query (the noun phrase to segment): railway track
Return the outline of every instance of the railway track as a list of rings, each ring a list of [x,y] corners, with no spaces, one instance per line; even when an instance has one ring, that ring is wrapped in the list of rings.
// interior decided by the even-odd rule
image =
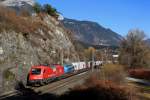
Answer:
[[[39,87],[26,87],[32,89],[36,92],[41,92],[41,94],[48,93],[57,93],[55,92],[59,90],[59,88],[63,88],[70,85],[67,84],[72,84],[77,82],[78,80],[82,80],[87,78],[91,72],[92,71],[86,70],[84,70],[73,74],[71,74],[65,78],[61,80],[54,82],[51,83],[47,85]],[[0,96],[0,100],[2,100],[2,99],[16,95],[19,95],[19,92],[17,91],[12,91],[12,92],[1,95]]]
[[[80,71],[68,74],[67,74],[63,76],[59,79],[54,80],[51,82],[42,86],[38,85],[32,86],[25,86],[28,88],[35,90],[39,88],[41,88],[51,84],[56,83],[60,81],[64,80],[70,77],[75,76],[79,74],[83,74],[82,73],[90,71],[89,69],[84,69],[86,70],[80,70]]]
[[[60,90],[63,90],[62,93],[66,91],[70,88],[74,86],[74,85],[71,84],[78,84],[78,81],[80,83],[84,82],[82,81],[86,79],[89,77],[89,73],[91,72],[84,72],[82,73],[72,77],[70,77],[67,79],[61,80],[63,81],[58,81],[57,83],[51,84],[47,86],[42,87],[34,90],[37,92],[41,92],[41,94],[48,93],[50,93],[61,94]]]

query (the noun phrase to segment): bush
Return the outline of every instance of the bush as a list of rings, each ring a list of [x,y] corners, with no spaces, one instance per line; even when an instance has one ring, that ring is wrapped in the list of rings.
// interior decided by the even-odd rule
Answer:
[[[57,12],[58,14],[57,10],[50,5],[49,4],[45,4],[43,7],[43,11],[52,16],[56,18],[58,18],[58,15]]]
[[[105,78],[105,79],[113,81],[119,83],[123,83],[125,81],[126,73],[123,66],[122,65],[114,64],[106,64],[106,66],[105,64],[103,68],[104,74],[103,78],[104,76]]]
[[[42,7],[39,3],[35,3],[33,7],[33,9],[36,13],[40,13],[42,9]]]
[[[20,12],[20,16],[25,17],[29,17],[30,15],[30,14],[27,10],[23,10]]]
[[[6,79],[8,81],[14,80],[15,79],[15,75],[8,69],[4,71],[4,79]]]
[[[131,69],[127,72],[129,72],[129,76],[134,78],[138,78],[143,79],[150,80],[150,69],[147,69],[141,68],[139,69]]]
[[[35,3],[34,7],[33,5],[33,9],[37,14],[41,13],[45,13],[48,14],[53,17],[57,19],[58,17],[58,13],[56,9],[54,8],[49,4],[47,4],[43,5],[43,6],[38,3]]]
[[[17,32],[20,33],[20,32],[26,34],[26,35],[32,33],[36,33],[37,30],[39,30],[39,28],[44,31],[44,32],[48,30],[48,28],[42,21],[38,19],[38,22],[37,20],[33,20],[30,16],[21,16],[17,15],[15,11],[2,7],[0,7],[0,30],[1,32],[5,30],[12,30]],[[24,14],[26,13],[24,12],[23,12]]]
[[[66,93],[59,98],[62,100],[67,100],[74,99],[76,100],[81,99],[86,100],[86,99],[90,100],[88,99],[97,100],[137,100],[137,98],[136,98],[133,90],[134,90],[133,88],[126,86],[116,84],[110,81],[96,80],[95,78],[91,78],[89,79],[82,85],[77,86],[69,91],[69,92]]]

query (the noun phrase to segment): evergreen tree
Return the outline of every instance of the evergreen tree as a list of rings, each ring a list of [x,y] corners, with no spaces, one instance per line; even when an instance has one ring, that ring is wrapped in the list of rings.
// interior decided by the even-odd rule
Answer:
[[[42,7],[39,3],[35,3],[35,6],[34,4],[33,8],[36,13],[40,13],[42,11]]]
[[[43,7],[44,12],[45,12],[50,15],[54,17],[58,17],[58,16],[57,12],[58,14],[57,10],[50,5],[49,4],[45,4]]]

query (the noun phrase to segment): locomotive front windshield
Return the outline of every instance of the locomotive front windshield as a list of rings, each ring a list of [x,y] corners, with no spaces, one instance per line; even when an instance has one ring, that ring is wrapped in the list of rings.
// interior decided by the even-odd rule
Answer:
[[[41,69],[39,68],[35,68],[31,70],[31,72],[33,75],[37,75],[41,74]]]

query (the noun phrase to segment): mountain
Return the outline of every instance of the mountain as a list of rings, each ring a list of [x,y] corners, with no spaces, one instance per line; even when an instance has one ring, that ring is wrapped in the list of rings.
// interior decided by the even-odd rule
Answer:
[[[145,42],[149,47],[150,45],[150,39],[145,40]]]
[[[122,38],[123,37],[110,29],[107,29],[98,24],[99,23],[88,21],[81,21],[65,18],[62,22],[65,27],[70,30],[74,33],[73,36],[75,40],[89,44],[94,45],[103,45],[118,46],[120,41],[121,41]]]
[[[0,0],[0,3],[6,6],[23,6],[25,2],[26,3],[30,5],[34,5],[35,1],[36,0]]]
[[[20,12],[23,10],[28,11],[31,15],[33,12],[32,6],[35,4],[35,0],[0,0],[0,5],[5,6],[9,8],[13,9],[19,13]]]

